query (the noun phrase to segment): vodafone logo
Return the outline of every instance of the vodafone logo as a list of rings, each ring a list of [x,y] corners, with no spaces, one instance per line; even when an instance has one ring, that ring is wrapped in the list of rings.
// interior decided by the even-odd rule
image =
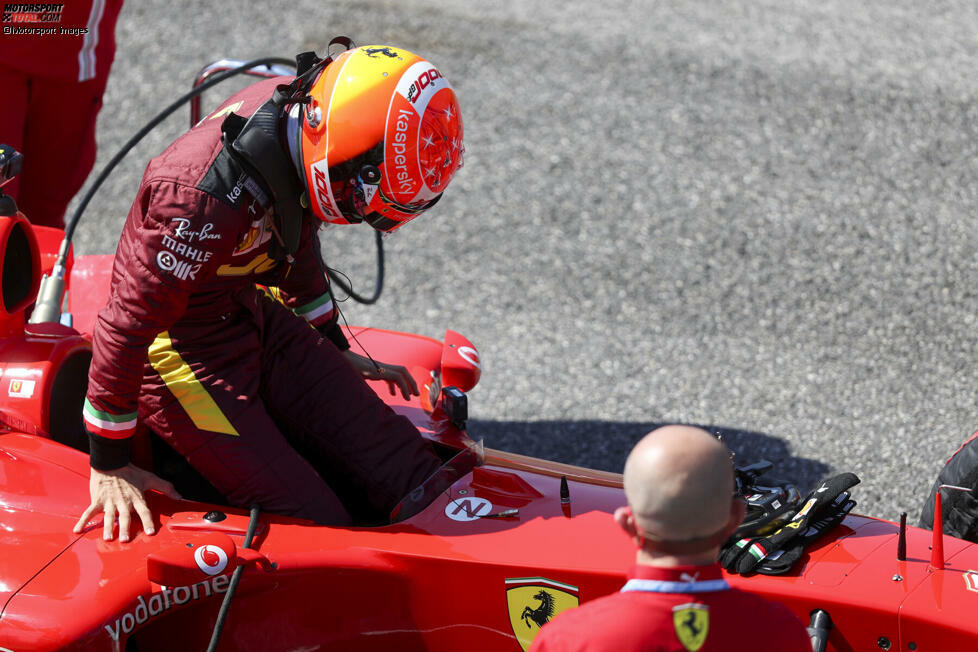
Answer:
[[[978,592],[978,571],[973,570],[969,570],[963,574],[966,585],[967,590],[974,592]]]
[[[224,571],[228,563],[228,558],[227,554],[223,549],[215,545],[207,544],[197,548],[194,553],[194,559],[199,569],[206,574],[210,576],[217,575]]]
[[[473,347],[463,346],[458,349],[458,353],[460,357],[473,366],[481,370],[481,366],[478,352]]]

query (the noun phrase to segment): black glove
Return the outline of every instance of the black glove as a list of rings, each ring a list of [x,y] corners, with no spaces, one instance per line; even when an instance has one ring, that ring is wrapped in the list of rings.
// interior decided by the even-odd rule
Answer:
[[[758,537],[745,537],[727,544],[721,552],[720,563],[728,571],[742,574],[752,572],[765,557],[786,547],[788,542],[807,530],[809,524],[820,510],[832,504],[841,495],[861,480],[854,474],[847,472],[826,479],[807,496],[803,505],[787,524],[768,536]]]
[[[849,492],[844,492],[831,504],[821,509],[809,524],[807,530],[790,541],[785,547],[768,556],[757,565],[756,572],[762,574],[775,575],[788,573],[803,553],[805,549],[823,534],[832,529],[840,523],[856,504],[854,500],[849,499]]]

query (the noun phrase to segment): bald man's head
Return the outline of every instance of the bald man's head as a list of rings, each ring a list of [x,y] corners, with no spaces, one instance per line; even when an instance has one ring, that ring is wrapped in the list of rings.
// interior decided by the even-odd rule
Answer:
[[[734,488],[733,466],[728,449],[716,438],[700,428],[671,424],[654,430],[638,442],[627,459],[624,472],[624,486],[627,499],[638,525],[651,537],[679,541],[713,535],[726,526],[731,518],[732,493]]]

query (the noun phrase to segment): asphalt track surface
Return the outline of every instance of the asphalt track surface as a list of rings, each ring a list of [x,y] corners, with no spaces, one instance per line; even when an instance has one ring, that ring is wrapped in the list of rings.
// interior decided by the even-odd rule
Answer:
[[[493,447],[616,471],[633,443],[658,423],[679,422],[720,427],[740,460],[772,459],[781,475],[807,487],[831,472],[852,471],[860,476],[857,511],[892,519],[907,510],[913,521],[940,465],[976,427],[976,262],[978,40],[978,8],[970,2],[752,0],[713,2],[459,0],[255,3],[129,0],[117,26],[119,47],[98,128],[100,153],[96,171],[151,115],[187,89],[200,66],[213,59],[285,55],[323,46],[335,34],[412,49],[433,61],[454,85],[462,102],[466,139],[466,164],[437,208],[386,241],[388,277],[378,305],[342,304],[349,322],[441,336],[446,327],[462,332],[478,346],[485,364],[482,382],[470,393],[471,433]],[[75,240],[78,253],[112,253],[146,161],[189,126],[183,109],[138,146],[90,206]],[[373,288],[375,256],[368,228],[332,227],[323,234],[329,263],[349,274],[363,294]],[[212,91],[204,101],[212,109],[222,93]]]

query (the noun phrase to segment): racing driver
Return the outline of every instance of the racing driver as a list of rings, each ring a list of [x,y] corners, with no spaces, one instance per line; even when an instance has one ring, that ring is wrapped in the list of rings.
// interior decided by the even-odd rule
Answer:
[[[436,67],[413,53],[391,46],[354,47],[347,39],[335,39],[348,47],[339,56],[322,60],[311,53],[298,56],[298,77],[263,80],[234,95],[149,163],[122,232],[114,262],[110,297],[93,330],[93,355],[83,416],[90,440],[91,502],[74,528],[79,533],[93,515],[104,511],[103,538],[111,541],[117,517],[120,541],[129,541],[131,512],[135,510],[147,535],[156,532],[143,492],[152,488],[175,496],[172,485],[131,463],[131,442],[139,421],[158,434],[235,506],[258,504],[264,510],[343,526],[353,519],[340,497],[349,494],[383,516],[439,467],[440,461],[410,422],[392,411],[370,388],[364,379],[383,380],[406,397],[419,391],[407,369],[354,354],[340,328],[316,232],[323,223],[365,223],[382,232],[392,232],[435,204],[461,164],[463,129],[455,93]]]

